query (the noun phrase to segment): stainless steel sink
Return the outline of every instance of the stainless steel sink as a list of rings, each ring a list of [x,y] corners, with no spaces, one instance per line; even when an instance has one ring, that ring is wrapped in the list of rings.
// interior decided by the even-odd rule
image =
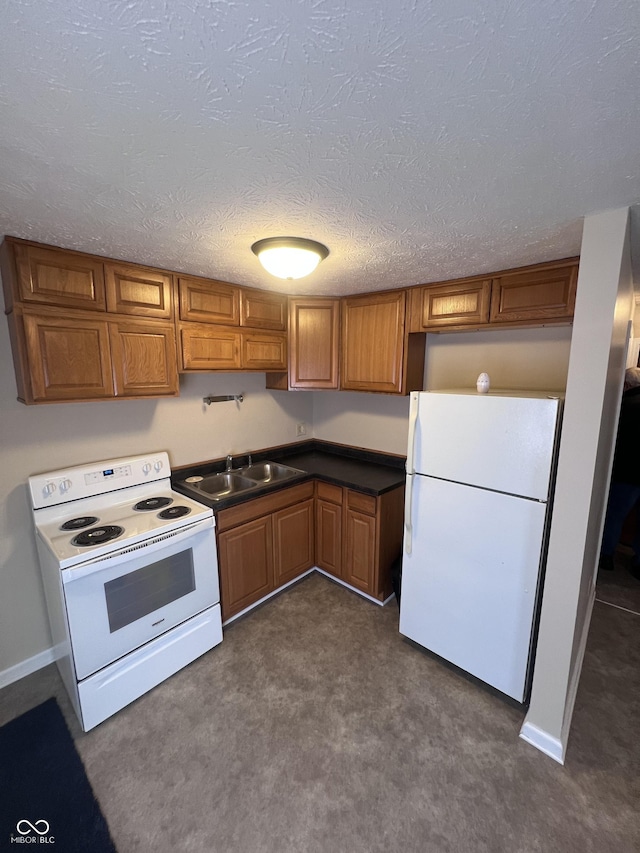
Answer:
[[[268,462],[257,463],[249,467],[241,469],[242,475],[262,484],[266,484],[288,478],[301,473],[298,469],[293,468],[278,463]]]
[[[200,493],[215,501],[235,496],[294,477],[302,473],[299,469],[277,463],[266,461],[249,466],[241,469],[208,475],[201,478],[195,476],[189,478],[182,484],[196,494]]]
[[[255,481],[235,473],[220,473],[211,475],[205,477],[195,485],[198,490],[206,494],[213,499],[221,499],[247,491],[256,487]]]

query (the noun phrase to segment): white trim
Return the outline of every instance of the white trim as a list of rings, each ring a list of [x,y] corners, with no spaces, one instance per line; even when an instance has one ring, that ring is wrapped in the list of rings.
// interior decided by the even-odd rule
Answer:
[[[589,632],[592,614],[596,596],[595,576],[593,579],[586,611],[586,617],[583,623],[583,630],[571,675],[571,679],[567,693],[567,699],[565,705],[565,710],[560,737],[563,745],[563,755],[566,750],[569,732],[583,664]]]
[[[393,596],[393,592],[385,601],[381,601],[360,590],[328,572],[316,566],[315,571],[319,572],[331,580],[343,586],[351,591],[356,593],[371,602],[379,606],[384,606]]]
[[[19,663],[0,672],[0,689],[5,687],[56,661],[55,648],[51,647]]]
[[[281,586],[269,593],[259,600],[245,608],[222,623],[223,628],[229,625],[242,616],[248,613],[277,594],[281,592],[288,587],[296,583],[303,578],[312,573],[317,569],[311,568],[291,581]]]
[[[525,722],[520,732],[520,737],[527,742],[559,763],[564,765],[564,747],[561,741],[531,723]]]
[[[612,603],[599,598],[596,595],[596,601],[605,605],[610,606],[614,608],[630,614],[636,616],[640,616],[640,612],[618,605]]]
[[[580,641],[565,704],[565,713],[560,738],[553,736],[532,723],[525,721],[520,732],[520,737],[550,757],[562,764],[564,763],[570,726],[589,632],[590,623],[596,592],[594,584],[590,593],[590,600],[587,606],[588,615],[584,623],[584,629]]]

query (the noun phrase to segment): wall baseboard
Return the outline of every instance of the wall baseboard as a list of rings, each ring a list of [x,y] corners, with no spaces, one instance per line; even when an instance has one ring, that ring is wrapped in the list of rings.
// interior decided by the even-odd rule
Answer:
[[[56,661],[55,649],[51,647],[19,663],[0,672],[0,689],[13,683]]]
[[[527,742],[559,763],[564,765],[564,756],[565,746],[561,741],[531,723],[525,723],[520,732],[520,737]]]

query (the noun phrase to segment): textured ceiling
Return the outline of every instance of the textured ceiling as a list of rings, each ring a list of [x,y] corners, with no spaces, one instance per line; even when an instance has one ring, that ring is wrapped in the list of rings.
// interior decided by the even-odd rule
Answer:
[[[270,289],[287,288],[262,270],[249,248],[256,239],[284,234],[312,237],[325,243],[332,253],[313,275],[292,285],[297,293],[345,293],[411,285],[578,254],[583,215],[640,201],[640,5],[635,0],[263,0],[12,0],[3,6],[0,64],[0,233]]]

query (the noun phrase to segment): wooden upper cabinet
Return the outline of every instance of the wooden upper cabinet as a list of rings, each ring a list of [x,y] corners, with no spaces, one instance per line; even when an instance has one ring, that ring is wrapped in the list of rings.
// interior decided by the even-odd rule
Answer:
[[[241,346],[240,367],[247,370],[266,371],[277,371],[286,370],[287,364],[287,338],[285,333],[254,332],[243,330],[241,334]]]
[[[107,311],[161,319],[171,319],[173,315],[172,302],[172,274],[131,265],[107,262],[104,267],[105,276]]]
[[[460,281],[426,285],[420,288],[414,288],[410,293],[411,302],[410,313],[410,330],[415,332],[438,329],[444,327],[486,324],[489,320],[491,289],[491,278],[475,278]]]
[[[268,329],[278,331],[286,331],[287,325],[287,299],[286,295],[270,292],[240,288],[240,325],[260,329]]]
[[[578,259],[570,259],[560,262],[537,265],[532,267],[509,271],[493,277],[490,319],[490,323],[507,323],[556,321],[569,320],[573,317],[575,304],[578,269]]]
[[[200,370],[208,371],[217,370],[235,370],[240,369],[241,348],[240,331],[206,324],[188,323],[180,323],[180,347],[183,371]]]
[[[239,293],[239,288],[229,284],[207,279],[191,278],[180,276],[178,280],[180,315],[181,320],[239,326],[239,307],[240,300]]]
[[[345,390],[403,393],[405,341],[405,308],[406,294],[403,290],[344,298],[342,306],[342,343],[341,388]]]
[[[337,389],[339,385],[339,364],[340,300],[321,298],[292,298],[289,302],[289,387],[300,389]]]
[[[73,317],[64,312],[41,314],[25,310],[22,318],[25,348],[28,355],[26,361],[28,376],[25,393],[25,402],[45,402],[102,399],[112,397],[114,393],[111,366],[108,323],[104,321]]]
[[[163,396],[177,396],[179,392],[175,332],[172,324],[145,320],[127,322],[109,323],[110,338],[116,396],[128,397]]]
[[[16,298],[28,303],[36,303],[89,310],[104,311],[106,307],[104,272],[104,265],[99,259],[89,256],[57,249],[51,249],[40,246],[6,241],[13,247],[16,279]]]

